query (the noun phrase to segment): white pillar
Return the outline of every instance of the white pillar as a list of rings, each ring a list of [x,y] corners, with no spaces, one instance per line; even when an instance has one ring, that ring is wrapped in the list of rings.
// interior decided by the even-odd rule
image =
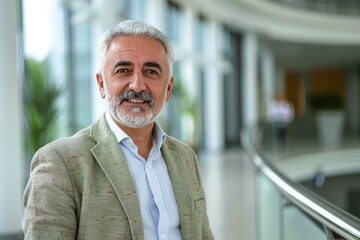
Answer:
[[[184,20],[183,37],[181,40],[181,48],[178,52],[178,57],[181,61],[180,66],[180,79],[175,79],[175,81],[181,81],[185,87],[186,90],[189,95],[189,98],[195,99],[197,93],[196,88],[198,84],[198,73],[199,69],[196,60],[195,34],[196,20],[196,13],[191,8],[187,8],[184,12]],[[194,131],[195,119],[190,119],[183,116],[181,120],[181,131],[180,139],[189,142],[194,141],[191,135]]]
[[[242,44],[242,48],[243,76],[243,85],[241,90],[243,94],[243,98],[242,102],[243,106],[243,123],[245,126],[255,124],[258,118],[257,109],[258,104],[257,99],[257,59],[258,47],[257,38],[255,34],[251,32],[247,32],[244,36]]]
[[[166,8],[167,4],[166,0],[148,0],[148,11],[147,9],[149,15],[148,16],[147,22],[157,28],[161,31],[165,33],[166,31],[165,26],[166,28]]]
[[[192,96],[194,93],[197,79],[196,71],[198,70],[196,60],[196,56],[197,52],[195,39],[196,23],[196,15],[193,9],[187,8],[184,15],[184,26],[183,30],[184,32],[183,37],[181,40],[181,50],[183,53],[179,52],[180,57],[181,61],[181,80],[183,81],[187,91],[189,91]]]
[[[117,8],[116,0],[107,0],[106,4],[101,0],[94,0],[93,3],[92,8],[95,12],[96,19],[93,22],[93,48],[92,52],[93,56],[93,68],[93,72],[91,81],[92,101],[92,121],[98,118],[106,109],[106,102],[102,99],[101,99],[95,75],[98,71],[97,66],[97,59],[98,61],[97,51],[99,40],[101,36],[105,31],[109,29],[114,25],[124,19],[120,19],[117,14],[118,9]]]
[[[261,70],[263,86],[263,92],[265,108],[265,114],[269,113],[270,109],[271,102],[274,100],[275,94],[276,79],[275,64],[273,52],[267,47],[264,46],[261,50],[261,60],[262,62],[261,66]]]
[[[0,1],[0,69],[1,75],[0,102],[0,154],[1,152],[0,164],[0,237],[8,235],[21,233],[21,222],[23,209],[22,206],[23,180],[24,163],[23,144],[22,136],[23,134],[22,86],[19,71],[19,26],[20,6],[19,1]]]
[[[221,57],[218,46],[219,46],[218,40],[221,33],[221,28],[217,22],[209,22],[209,33],[207,38],[209,45],[209,58],[207,61],[205,73],[205,99],[204,103],[205,111],[205,127],[204,131],[205,137],[205,149],[212,151],[221,151],[224,147],[224,111],[224,91],[223,76],[221,72],[221,64],[217,61],[220,61]]]

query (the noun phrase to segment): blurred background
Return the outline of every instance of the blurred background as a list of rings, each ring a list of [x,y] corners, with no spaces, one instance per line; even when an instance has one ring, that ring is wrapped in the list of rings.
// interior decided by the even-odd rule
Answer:
[[[248,127],[255,126],[257,130],[252,136],[258,150],[283,174],[355,217],[360,217],[359,203],[360,199],[360,155],[359,146],[360,126],[360,1],[354,0],[124,0],[0,0],[0,70],[1,74],[0,103],[1,166],[0,171],[0,239],[22,239],[23,204],[22,193],[28,179],[30,162],[35,151],[48,142],[60,137],[68,136],[91,124],[105,109],[98,92],[95,75],[97,41],[101,34],[111,26],[125,19],[143,20],[155,26],[168,35],[175,50],[175,61],[173,71],[175,82],[173,95],[158,121],[167,133],[193,146],[199,156],[208,203],[209,218],[216,239],[322,239],[318,237],[300,238],[292,226],[284,229],[284,220],[269,210],[278,204],[258,191],[258,172],[240,137]],[[275,98],[280,91],[291,108],[291,116],[286,125],[286,134],[278,140],[276,124],[272,115]],[[296,215],[292,215],[297,231],[303,234],[300,224],[306,222]],[[277,234],[267,235],[267,229],[274,229],[264,223],[275,221]]]

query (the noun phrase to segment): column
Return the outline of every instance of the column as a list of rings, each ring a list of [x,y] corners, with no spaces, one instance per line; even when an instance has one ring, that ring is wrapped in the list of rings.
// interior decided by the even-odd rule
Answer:
[[[98,72],[97,66],[97,62],[98,58],[97,53],[98,43],[100,38],[104,32],[110,28],[115,24],[124,19],[120,19],[117,14],[118,9],[117,8],[116,0],[108,0],[105,5],[102,0],[94,0],[93,5],[93,9],[95,9],[95,14],[96,18],[93,22],[93,49],[92,51],[93,55],[92,60],[93,58],[93,72],[91,81],[92,87],[92,117],[93,121],[97,119],[106,109],[106,101],[102,99],[101,100],[95,74]]]
[[[268,48],[268,47],[264,46],[261,50],[261,70],[263,86],[263,92],[265,108],[265,113],[268,114],[270,110],[270,106],[272,101],[274,100],[275,96],[276,89],[275,88],[276,85],[275,64],[273,52]]]
[[[24,156],[23,141],[22,136],[24,132],[23,120],[22,97],[22,87],[19,70],[19,59],[20,33],[19,29],[20,23],[20,1],[0,1],[0,67],[2,87],[0,89],[0,151],[1,155],[0,162],[0,239],[6,239],[14,235],[22,232],[21,226],[21,222],[23,210],[22,203],[23,186]]]
[[[148,0],[147,7],[148,5],[148,10],[144,10],[149,13],[147,21],[150,25],[151,24],[157,28],[161,31],[165,33],[166,31],[165,26],[166,28],[166,7],[167,2],[164,0]]]
[[[258,112],[257,89],[257,61],[258,47],[256,33],[248,32],[243,36],[242,49],[243,74],[242,79],[243,83],[241,89],[243,98],[242,102],[243,106],[243,123],[245,126],[252,125],[256,123],[258,119]]]
[[[183,32],[184,30],[183,36],[184,36],[181,40],[182,45],[180,51],[178,52],[178,56],[181,60],[181,80],[183,81],[187,91],[190,91],[191,95],[194,95],[197,78],[196,71],[198,70],[196,60],[197,51],[196,46],[195,40],[196,36],[195,37],[196,25],[196,13],[191,8],[187,8],[184,12],[184,25]]]
[[[199,93],[196,91],[198,83],[198,76],[199,66],[197,65],[196,58],[197,50],[195,46],[196,18],[196,14],[193,9],[187,7],[184,11],[184,20],[183,37],[181,40],[181,47],[177,53],[179,55],[175,56],[180,60],[180,78],[174,81],[181,81],[186,91],[191,99],[196,99],[195,95]],[[195,120],[183,115],[180,120],[181,124],[180,138],[185,141],[190,142],[195,141],[192,138],[192,133],[194,132]]]
[[[205,127],[204,131],[205,137],[205,149],[216,152],[222,150],[224,147],[224,127],[224,92],[223,75],[220,68],[221,64],[217,61],[221,59],[219,50],[218,37],[221,33],[219,24],[214,21],[209,23],[209,32],[208,36],[209,50],[209,59],[206,63],[205,78],[205,100],[204,104],[205,110]]]

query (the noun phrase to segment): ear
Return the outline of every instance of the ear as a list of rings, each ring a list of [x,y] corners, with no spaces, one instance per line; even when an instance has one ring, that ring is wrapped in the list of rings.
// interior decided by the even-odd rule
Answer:
[[[170,101],[170,98],[172,91],[173,84],[174,78],[175,77],[171,76],[168,84],[167,85],[166,96],[165,101],[168,102]]]
[[[105,99],[105,86],[104,86],[105,84],[102,74],[98,73],[96,75],[97,83],[98,85],[101,98]]]

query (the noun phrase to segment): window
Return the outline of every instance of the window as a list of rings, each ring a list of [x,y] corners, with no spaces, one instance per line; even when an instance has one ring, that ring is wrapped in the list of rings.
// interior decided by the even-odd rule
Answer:
[[[170,40],[176,44],[179,44],[180,40],[180,35],[181,31],[178,29],[181,29],[182,16],[182,12],[180,7],[174,3],[170,2],[168,3],[167,16],[167,29],[166,27],[167,35]]]

